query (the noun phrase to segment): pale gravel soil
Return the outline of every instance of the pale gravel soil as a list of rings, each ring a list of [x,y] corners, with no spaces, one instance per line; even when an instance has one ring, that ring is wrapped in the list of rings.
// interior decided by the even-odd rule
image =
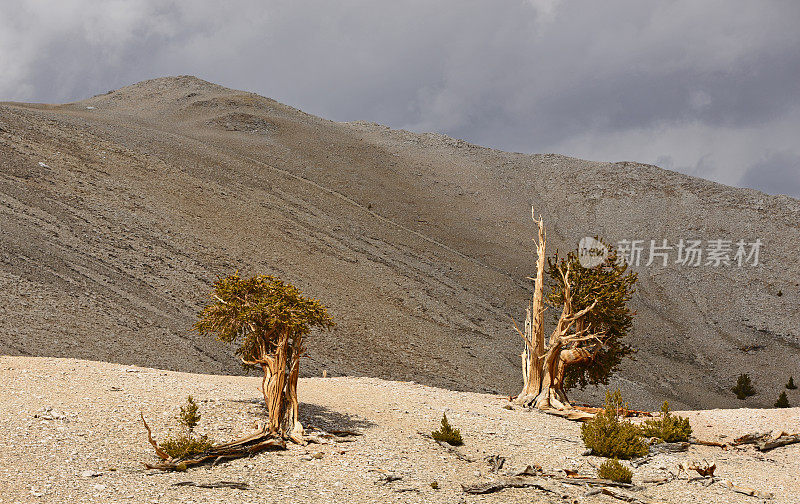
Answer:
[[[255,377],[192,374],[82,360],[2,356],[0,362],[0,428],[4,434],[0,467],[0,502],[96,502],[101,503],[178,502],[460,502],[570,502],[582,494],[576,487],[564,487],[568,500],[531,489],[511,489],[487,496],[464,495],[460,485],[490,478],[484,457],[493,453],[507,457],[506,470],[520,469],[534,461],[550,471],[569,467],[591,476],[601,459],[583,456],[578,424],[537,412],[503,409],[507,401],[502,397],[432,388],[413,383],[349,377],[301,379],[299,394],[304,424],[364,432],[354,442],[329,445],[290,446],[287,452],[274,452],[181,473],[146,471],[139,462],[156,460],[139,419],[142,410],[159,438],[173,425],[177,407],[189,393],[200,401],[203,417],[197,430],[221,441],[245,434],[264,416]],[[800,495],[796,480],[800,444],[760,454],[750,448],[724,452],[716,448],[692,447],[688,454],[660,456],[635,472],[634,483],[675,469],[678,461],[703,458],[717,462],[717,475],[744,486],[775,492],[774,503],[797,503]],[[708,440],[730,439],[744,433],[777,428],[793,432],[800,431],[800,408],[781,410],[718,410],[686,412],[698,436]],[[638,492],[657,503],[758,502],[756,498],[732,493],[718,485],[707,487],[681,480]],[[436,428],[444,410],[466,438],[462,452],[477,460],[472,463],[459,460],[419,434]],[[171,486],[179,481],[214,482],[222,480],[248,483],[249,490],[213,489]],[[403,476],[401,480],[379,486],[379,470]],[[589,497],[584,502],[613,502],[608,497]],[[40,418],[45,407],[50,407],[53,420]],[[323,453],[321,460],[308,457],[318,451]],[[431,481],[437,481],[441,489],[432,490]],[[85,476],[87,471],[99,472],[99,476]]]

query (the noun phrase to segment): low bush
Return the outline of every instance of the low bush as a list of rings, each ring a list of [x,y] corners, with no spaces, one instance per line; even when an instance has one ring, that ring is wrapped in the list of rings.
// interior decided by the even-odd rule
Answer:
[[[213,445],[212,441],[205,435],[198,437],[185,434],[181,434],[173,437],[169,437],[158,444],[170,457],[176,459],[184,458],[197,455],[209,450]]]
[[[602,463],[599,468],[599,477],[605,479],[621,483],[631,483],[633,474],[632,471],[619,462],[615,457],[614,459],[610,459]]]
[[[459,429],[454,428],[450,425],[445,413],[443,415],[441,422],[441,426],[438,431],[433,431],[431,434],[434,440],[447,443],[453,446],[458,446],[463,445],[463,440]]]
[[[662,414],[660,418],[646,420],[641,427],[641,431],[642,435],[648,438],[657,438],[662,441],[671,443],[678,442],[686,442],[691,434],[692,430],[688,419],[674,415],[670,412],[668,402],[664,401],[661,410]]]
[[[594,455],[620,459],[628,459],[643,456],[648,453],[648,447],[642,438],[640,429],[629,421],[624,419],[627,411],[627,405],[622,402],[621,393],[617,390],[613,392],[606,392],[605,408],[593,418],[581,426],[581,434],[583,441],[587,448],[591,449]]]

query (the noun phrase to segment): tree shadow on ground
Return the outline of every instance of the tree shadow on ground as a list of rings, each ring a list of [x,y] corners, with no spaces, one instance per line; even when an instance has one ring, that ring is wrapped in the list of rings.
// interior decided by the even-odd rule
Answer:
[[[339,412],[317,404],[305,403],[300,403],[299,408],[300,420],[304,427],[312,427],[328,431],[354,431],[366,429],[375,426],[376,424],[368,420],[357,416]]]

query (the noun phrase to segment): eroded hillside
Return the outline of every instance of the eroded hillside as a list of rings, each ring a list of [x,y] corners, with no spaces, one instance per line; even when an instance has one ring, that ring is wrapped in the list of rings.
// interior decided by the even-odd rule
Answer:
[[[519,340],[508,317],[522,318],[533,263],[531,205],[546,218],[550,251],[573,249],[582,236],[601,235],[609,240],[760,239],[764,242],[758,267],[639,266],[640,286],[633,305],[638,314],[631,341],[638,350],[636,362],[627,363],[617,382],[639,407],[655,407],[664,396],[685,407],[728,407],[740,404],[728,390],[740,372],[750,372],[761,394],[747,404],[770,404],[793,369],[800,376],[798,253],[800,201],[724,186],[642,164],[589,162],[555,155],[524,155],[487,149],[439,135],[409,133],[366,123],[338,123],[321,119],[266,98],[217,86],[189,76],[147,81],[80,102],[62,105],[1,104],[0,109],[0,353],[88,358],[190,371],[238,373],[240,368],[228,347],[200,339],[189,330],[216,275],[270,273],[283,277],[329,305],[339,324],[335,331],[312,339],[305,374],[350,374],[409,380],[455,389],[516,393],[520,385]],[[575,395],[591,399],[595,391]]]

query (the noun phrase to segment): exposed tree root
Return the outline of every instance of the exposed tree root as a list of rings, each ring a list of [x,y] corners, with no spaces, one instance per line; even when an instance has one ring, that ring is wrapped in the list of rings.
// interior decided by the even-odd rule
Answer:
[[[184,471],[188,468],[212,461],[215,464],[223,460],[233,459],[251,456],[262,451],[271,450],[281,450],[286,449],[286,442],[282,439],[264,429],[242,439],[227,443],[212,446],[212,448],[202,453],[183,458],[176,459],[169,456],[152,437],[151,431],[142,413],[141,417],[148,434],[148,440],[153,447],[158,457],[163,461],[156,464],[142,463],[148,469],[155,469],[165,471]]]
[[[592,419],[596,415],[574,408],[566,408],[562,410],[550,408],[539,410],[543,412],[552,415],[567,419],[572,421],[587,422]]]

